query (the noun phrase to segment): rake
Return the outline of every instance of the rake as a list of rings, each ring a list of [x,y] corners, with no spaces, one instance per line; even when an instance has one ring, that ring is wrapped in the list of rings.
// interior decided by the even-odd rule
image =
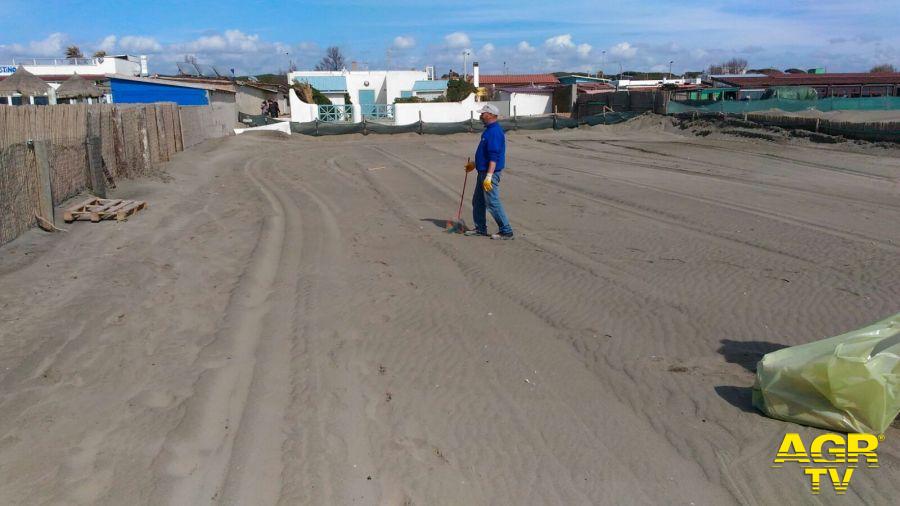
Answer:
[[[468,171],[465,171],[464,182],[461,192],[459,207],[456,216],[454,220],[448,220],[445,231],[449,233],[465,233],[468,229],[465,221],[461,219],[461,212],[464,199],[465,191],[467,184]],[[469,157],[467,164],[472,161]]]

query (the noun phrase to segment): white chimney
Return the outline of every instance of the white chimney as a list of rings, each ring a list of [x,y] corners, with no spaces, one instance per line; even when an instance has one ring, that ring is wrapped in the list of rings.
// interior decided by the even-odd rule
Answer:
[[[149,75],[148,63],[148,59],[147,55],[140,55],[140,75],[144,77]]]
[[[474,62],[473,65],[473,84],[475,88],[479,87],[480,80],[479,79],[480,76],[479,71],[479,66],[478,62]]]

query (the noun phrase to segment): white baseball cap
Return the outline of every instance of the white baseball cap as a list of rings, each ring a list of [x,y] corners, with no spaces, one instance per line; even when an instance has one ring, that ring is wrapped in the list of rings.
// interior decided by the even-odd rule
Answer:
[[[501,115],[498,107],[490,103],[486,103],[482,108],[477,111],[479,113],[489,113],[497,116]]]

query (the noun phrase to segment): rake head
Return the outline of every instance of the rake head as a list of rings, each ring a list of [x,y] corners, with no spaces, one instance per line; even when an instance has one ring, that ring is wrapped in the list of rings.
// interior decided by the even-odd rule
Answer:
[[[445,231],[448,233],[454,233],[461,234],[467,231],[468,229],[464,220],[460,219],[455,220],[448,220]]]

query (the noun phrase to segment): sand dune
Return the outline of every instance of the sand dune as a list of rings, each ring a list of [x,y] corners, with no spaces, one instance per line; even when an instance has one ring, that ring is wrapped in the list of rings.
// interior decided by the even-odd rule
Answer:
[[[881,469],[858,469],[847,497],[811,496],[802,470],[769,468],[778,444],[786,431],[811,436],[819,431],[765,418],[749,405],[754,363],[766,352],[850,330],[900,310],[900,157],[896,151],[847,152],[838,147],[793,146],[747,140],[723,141],[677,135],[652,118],[626,124],[564,132],[512,132],[502,193],[518,238],[511,242],[447,235],[441,227],[454,214],[464,161],[475,145],[474,135],[312,137],[247,134],[211,142],[178,155],[166,168],[173,182],[149,180],[120,184],[116,197],[148,199],[151,209],[124,223],[74,224],[65,236],[32,231],[0,249],[0,459],[2,504],[384,504],[388,505],[846,503],[890,504],[900,493],[900,430],[891,427],[880,450]]]

